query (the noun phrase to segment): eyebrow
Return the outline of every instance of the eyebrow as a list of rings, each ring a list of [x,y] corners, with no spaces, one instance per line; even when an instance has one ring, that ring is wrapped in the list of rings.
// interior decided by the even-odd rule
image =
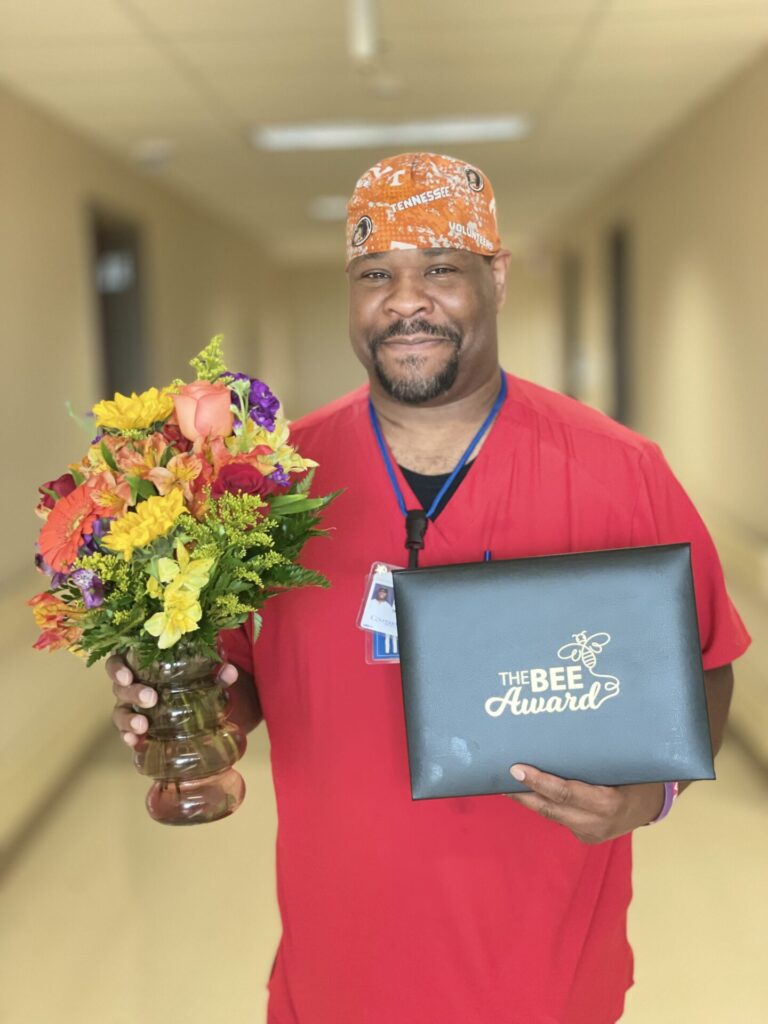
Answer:
[[[412,250],[384,250],[377,252],[364,254],[356,258],[362,261],[367,261],[379,259],[391,252],[396,251],[418,251],[423,253],[428,256],[437,257],[441,256],[447,253],[452,253],[458,251],[453,248],[441,248],[419,249],[417,248]]]

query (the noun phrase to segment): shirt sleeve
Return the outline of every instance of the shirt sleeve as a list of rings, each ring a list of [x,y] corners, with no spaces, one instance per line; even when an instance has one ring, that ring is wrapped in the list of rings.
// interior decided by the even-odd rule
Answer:
[[[750,643],[750,637],[726,590],[723,572],[712,538],[692,502],[671,470],[658,446],[649,442],[641,458],[641,479],[632,525],[632,543],[637,546],[651,544],[690,543],[694,585],[704,670],[708,670],[728,664],[744,653]]]

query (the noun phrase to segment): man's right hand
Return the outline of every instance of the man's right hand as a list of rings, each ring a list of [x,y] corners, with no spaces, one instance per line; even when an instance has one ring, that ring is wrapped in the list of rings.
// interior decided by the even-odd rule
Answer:
[[[149,725],[147,717],[136,711],[134,707],[147,708],[154,707],[157,702],[157,692],[146,684],[134,682],[134,676],[124,660],[117,656],[111,656],[106,663],[106,669],[113,685],[113,692],[116,698],[116,704],[112,714],[112,720],[126,744],[133,748],[139,742],[139,738],[148,731]],[[238,669],[230,663],[224,663],[220,667],[217,679],[223,687],[231,686],[238,678]]]

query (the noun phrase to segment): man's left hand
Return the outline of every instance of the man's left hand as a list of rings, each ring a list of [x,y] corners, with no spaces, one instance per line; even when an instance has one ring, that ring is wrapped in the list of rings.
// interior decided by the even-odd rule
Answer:
[[[565,826],[581,841],[588,844],[597,844],[624,834],[650,822],[661,810],[664,800],[664,783],[653,783],[606,787],[561,778],[538,770],[530,766],[518,764],[509,769],[514,778],[525,783],[532,792],[506,794],[511,798],[546,818]]]

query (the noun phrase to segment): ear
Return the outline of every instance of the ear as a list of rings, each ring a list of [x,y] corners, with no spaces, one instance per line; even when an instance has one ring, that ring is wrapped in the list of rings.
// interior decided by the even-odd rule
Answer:
[[[512,255],[510,251],[501,249],[494,256],[490,264],[490,269],[493,280],[496,302],[496,308],[497,312],[501,309],[504,304],[506,297],[506,281]]]

